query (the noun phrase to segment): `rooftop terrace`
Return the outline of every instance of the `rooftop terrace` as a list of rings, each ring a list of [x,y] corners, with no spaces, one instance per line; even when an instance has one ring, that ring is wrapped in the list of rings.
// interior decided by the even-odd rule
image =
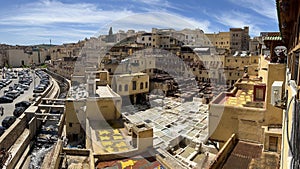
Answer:
[[[94,152],[99,154],[100,153],[105,153],[124,152],[134,148],[130,145],[130,143],[131,137],[127,135],[127,132],[123,125],[121,121],[113,120],[115,121],[105,122],[93,121],[89,121],[91,131],[92,147]]]
[[[122,169],[129,168],[134,169],[138,169],[142,168],[145,169],[162,168],[163,166],[154,158],[149,154],[143,154],[143,156],[137,156],[129,158],[126,158],[119,160],[104,161],[98,162],[96,168],[99,169],[105,168]],[[144,156],[146,157],[143,157]]]
[[[211,103],[215,105],[222,105],[234,107],[249,108],[265,108],[265,103],[264,99],[255,99],[255,88],[261,88],[265,87],[265,83],[262,83],[261,79],[253,76],[253,77],[246,78],[240,79],[236,82],[235,87],[229,92],[224,92],[218,95]],[[264,90],[262,93],[265,92]]]
[[[271,152],[264,152],[263,150],[263,146],[259,144],[249,143],[250,142],[239,141],[227,159],[225,163],[222,168],[224,169],[241,168],[255,169],[256,168],[266,168],[270,169],[277,168],[278,166],[279,160],[279,156],[277,153]]]

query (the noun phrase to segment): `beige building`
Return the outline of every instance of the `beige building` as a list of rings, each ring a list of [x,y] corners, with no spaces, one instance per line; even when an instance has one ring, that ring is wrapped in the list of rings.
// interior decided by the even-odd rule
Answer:
[[[33,64],[38,65],[45,63],[46,58],[48,54],[49,53],[45,50],[41,49],[22,49],[19,48],[15,49],[8,49],[7,51],[8,65],[12,66],[13,67],[29,66]]]
[[[77,43],[66,43],[62,45],[56,46],[54,46],[49,49],[49,53],[51,57],[52,60],[56,60],[61,59],[65,57],[78,57],[80,53],[81,50],[85,44],[86,40],[82,40],[84,41],[80,41]]]
[[[143,33],[145,34],[141,34],[137,36],[137,43],[141,43],[142,44],[146,47],[152,47],[152,33]]]
[[[255,37],[251,39],[250,38],[249,45],[249,51],[251,55],[259,55],[260,53],[260,49],[259,51],[261,44],[262,46],[262,37],[260,36],[256,37]]]
[[[79,57],[64,57],[61,59],[55,60],[51,60],[50,64],[49,62],[47,68],[53,72],[57,73],[64,77],[68,79],[72,79],[71,78],[74,73],[74,69],[77,61],[80,62],[79,60],[82,59]]]
[[[248,76],[237,81],[233,90],[229,92],[222,93],[211,102],[209,109],[210,113],[209,120],[209,127],[210,139],[219,142],[221,146],[230,138],[232,134],[236,134],[239,139],[250,140],[262,144],[269,144],[264,141],[269,140],[267,132],[262,132],[262,128],[266,127],[280,126],[282,121],[282,110],[271,104],[272,86],[274,81],[285,81],[285,64],[276,63],[272,63],[261,56],[259,62],[259,70],[258,75],[253,75],[249,74]],[[275,133],[276,145],[268,146],[273,148],[264,150],[271,151],[280,152],[280,138],[281,140],[280,132]]]
[[[232,53],[236,52],[237,51],[248,51],[249,49],[249,42],[250,38],[249,33],[249,27],[245,26],[244,28],[230,28],[230,42],[231,47],[230,49]]]
[[[60,165],[60,166],[64,166],[64,160],[69,160],[70,164],[80,166],[80,164],[71,160],[81,157],[89,158],[88,168],[93,168],[103,162],[136,155],[147,152],[152,151],[153,147],[153,129],[144,123],[128,124],[121,119],[120,111],[122,103],[122,99],[120,95],[116,93],[108,86],[109,78],[109,73],[106,71],[86,71],[86,81],[80,84],[74,82],[70,90],[68,98],[66,101],[66,108],[65,112],[66,116],[65,120],[66,128],[67,143],[72,146],[77,145],[83,145],[83,148],[72,151],[65,147],[61,148],[59,151],[67,156],[72,156],[60,161]],[[119,77],[118,81],[125,81],[134,79],[138,82],[137,87],[141,87],[141,82],[146,83],[147,77],[143,74],[136,74],[136,76],[129,76]],[[137,76],[146,77],[139,79]],[[135,90],[131,90],[131,93],[135,93]],[[56,147],[60,147],[59,143]],[[60,159],[52,159],[59,161]],[[141,81],[142,79],[146,81]]]
[[[98,71],[94,72],[87,72],[87,80],[83,83],[77,83],[73,82],[73,85],[70,91],[69,96],[66,102],[66,130],[68,139],[72,141],[74,140],[78,140],[83,139],[86,128],[86,119],[98,121],[115,120],[120,118],[120,110],[122,103],[121,97],[111,89],[108,85],[108,72],[102,71]]]
[[[250,39],[249,32],[249,27],[245,26],[244,28],[230,28],[229,32],[222,32],[211,34],[205,34],[209,39],[211,41],[211,45],[213,45],[218,48],[225,49],[229,49],[232,54],[236,52],[237,51],[248,51],[249,49],[249,43]]]
[[[147,100],[146,95],[149,91],[150,88],[149,77],[147,74],[143,73],[134,73],[130,74],[112,75],[111,85],[112,89],[116,92],[122,97],[124,104],[133,103],[131,104],[141,103]]]
[[[209,42],[209,38],[204,34],[203,30],[199,29],[194,29],[194,30],[185,28],[187,29],[184,29],[179,31],[178,30],[176,35],[173,36],[177,37],[175,38],[181,41],[184,45],[189,46],[202,46],[200,47],[207,46],[211,46],[213,45]]]
[[[185,29],[177,31],[173,29],[161,29],[153,28],[152,31],[152,47],[168,49],[169,48],[176,47],[184,45],[189,46],[211,46],[209,40],[206,36],[202,30],[198,29],[193,30],[191,29]]]
[[[273,45],[274,52],[278,52],[278,50],[275,50],[277,46],[285,46],[286,50],[279,51],[279,55],[283,57],[287,65],[286,76],[286,80],[283,89],[285,89],[284,96],[286,100],[279,98],[278,103],[279,101],[278,107],[279,105],[283,109],[282,138],[281,162],[280,167],[282,169],[295,168],[299,168],[299,156],[296,154],[299,154],[299,146],[300,142],[299,137],[299,125],[295,125],[299,123],[299,89],[299,55],[300,51],[299,32],[300,32],[299,25],[300,11],[299,9],[300,5],[299,1],[276,0],[280,33],[281,31],[282,41],[278,38],[278,43]],[[281,103],[286,103],[282,106]]]
[[[206,34],[205,34],[210,41],[210,44],[218,48],[227,49],[229,50],[230,48],[230,32],[218,32],[220,33]]]

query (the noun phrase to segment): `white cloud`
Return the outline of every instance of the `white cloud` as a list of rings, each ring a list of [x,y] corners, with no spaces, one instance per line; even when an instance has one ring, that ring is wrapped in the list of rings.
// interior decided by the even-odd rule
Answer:
[[[0,28],[0,32],[8,32],[13,35],[22,35],[23,41],[30,39],[42,39],[54,37],[58,39],[74,39],[74,41],[95,35],[100,29],[102,27],[101,33],[107,33],[108,29],[107,26],[112,25],[116,31],[116,29],[124,29],[122,30],[134,29],[151,30],[152,27],[182,29],[187,27],[190,28],[199,28],[209,32],[210,22],[206,20],[201,21],[191,18],[186,17],[173,13],[162,10],[164,12],[137,13],[129,10],[105,10],[94,4],[88,3],[77,3],[69,4],[54,0],[42,0],[37,2],[23,5],[11,11],[5,11],[5,17],[0,18],[0,25],[4,25]],[[144,0],[143,3],[152,3],[152,5],[157,5],[163,1],[161,0],[157,0],[149,2]],[[164,1],[166,6],[168,2]]]
[[[259,32],[267,31],[268,29],[268,23],[272,22],[267,18],[268,19],[258,17],[254,17],[254,16],[244,12],[241,12],[232,10],[230,11],[223,11],[222,14],[212,16],[216,19],[216,21],[223,25],[230,27],[240,27],[249,26],[249,34],[252,36],[257,36],[261,33]]]
[[[277,21],[277,17],[276,6],[275,0],[228,0],[231,2],[235,4],[245,8],[250,9],[255,12],[261,15],[271,19]]]
[[[96,5],[92,4],[85,3],[67,4],[57,1],[44,0],[33,3],[27,4],[18,8],[16,12],[13,15],[0,19],[0,24],[7,25],[41,25],[57,23],[78,23],[83,24],[98,23],[102,23],[110,21],[112,17],[113,19],[121,18],[127,16],[132,15],[132,12],[127,10],[119,11],[121,10],[115,11],[106,11],[99,9]]]
[[[183,10],[181,9],[177,7],[176,7],[169,2],[170,1],[164,0],[134,0],[134,2],[135,2],[147,5],[147,8],[143,8],[146,9],[148,11],[152,11],[158,9],[158,8],[160,9],[171,8],[169,9]]]

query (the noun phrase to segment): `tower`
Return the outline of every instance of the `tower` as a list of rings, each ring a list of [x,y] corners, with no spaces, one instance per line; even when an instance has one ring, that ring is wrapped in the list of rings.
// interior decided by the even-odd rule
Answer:
[[[113,35],[112,27],[110,27],[109,31],[109,35]]]

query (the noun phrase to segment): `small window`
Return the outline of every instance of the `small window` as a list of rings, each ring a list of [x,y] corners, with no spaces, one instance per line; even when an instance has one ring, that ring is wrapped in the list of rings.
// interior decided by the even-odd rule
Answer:
[[[141,81],[140,86],[141,91],[144,87],[143,85],[145,84],[142,82]]]
[[[69,127],[72,127],[72,123],[69,123]]]
[[[122,91],[122,85],[120,83],[119,87],[119,91]]]
[[[145,88],[148,88],[148,82],[145,82]]]
[[[124,88],[125,91],[128,91],[128,84],[126,84]]]
[[[232,76],[232,73],[230,71],[229,76]]]

